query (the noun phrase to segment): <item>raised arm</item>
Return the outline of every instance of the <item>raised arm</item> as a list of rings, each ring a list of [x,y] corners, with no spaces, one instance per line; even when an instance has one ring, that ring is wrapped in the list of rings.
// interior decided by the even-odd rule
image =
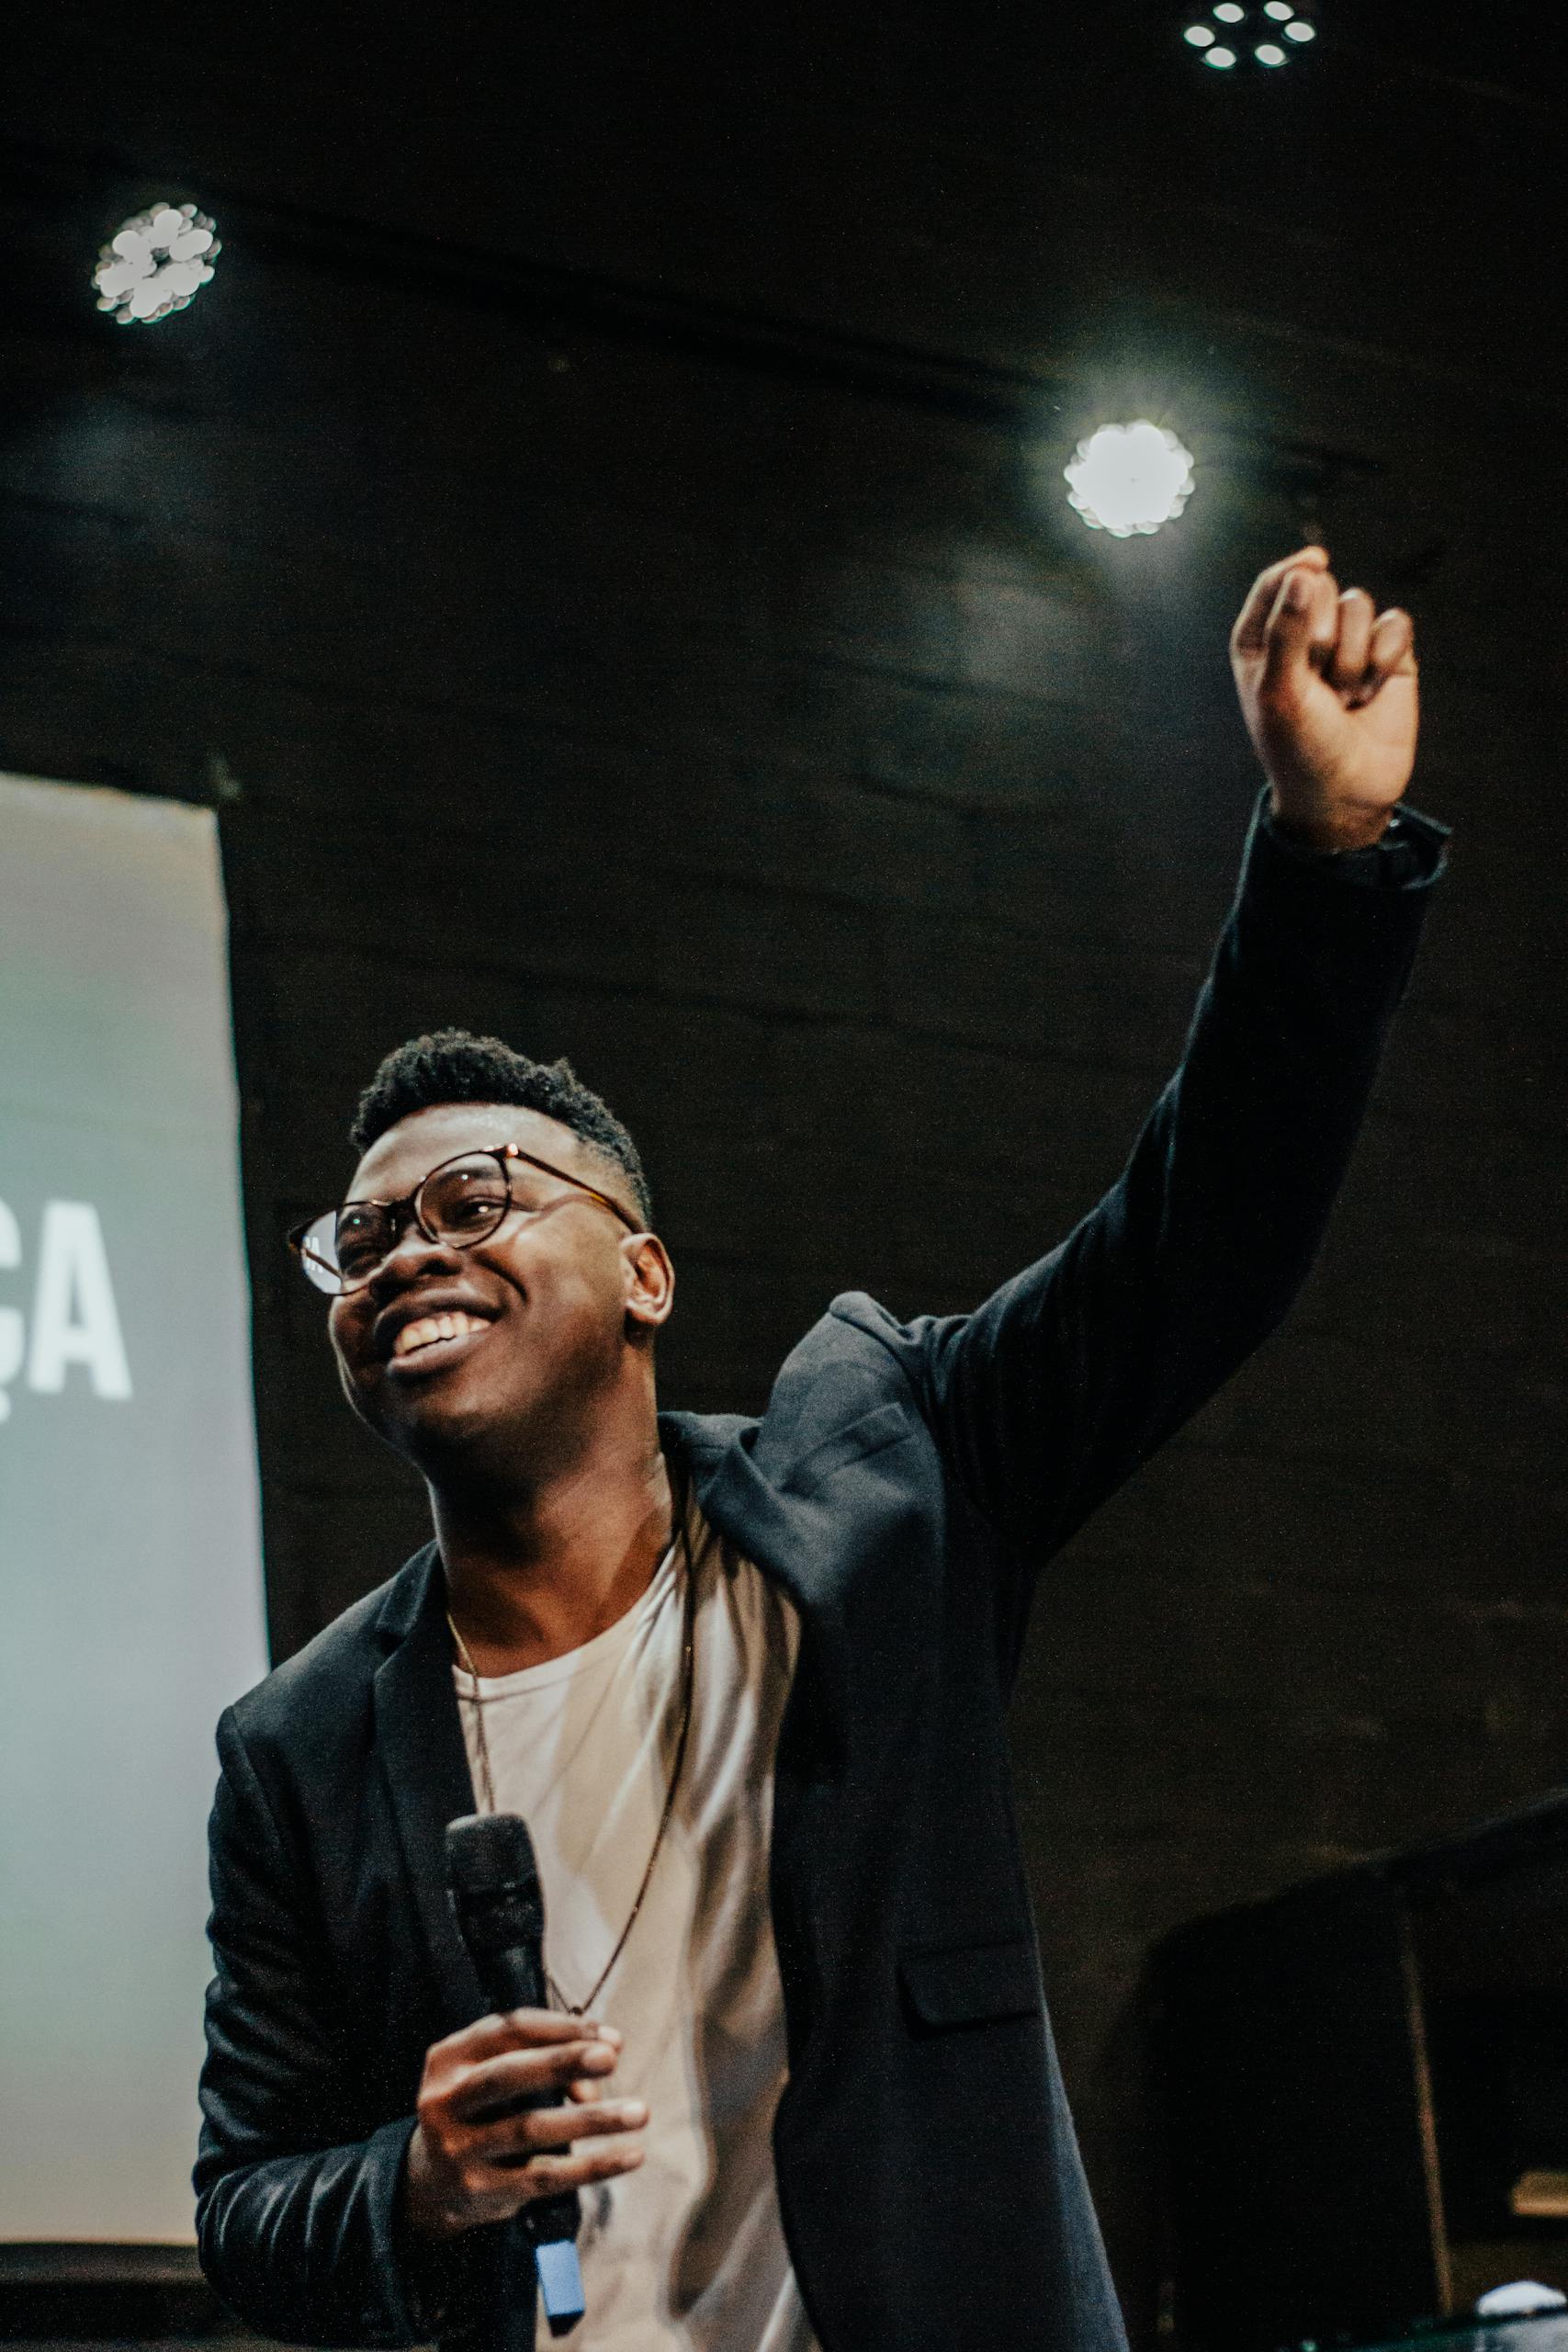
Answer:
[[[1257,816],[1235,901],[1201,993],[1182,1064],[1153,1109],[1119,1181],[1062,1245],[1005,1285],[972,1315],[917,1323],[896,1336],[924,1409],[970,1493],[1026,1564],[1038,1565],[1242,1363],[1283,1316],[1314,1259],[1366,1107],[1384,1035],[1406,978],[1447,830],[1410,810],[1394,817],[1414,762],[1417,707],[1411,623],[1401,612],[1376,616],[1363,591],[1337,592],[1322,548],[1309,548],[1260,574],[1235,627],[1231,649],[1244,715],[1270,781],[1269,807]]]

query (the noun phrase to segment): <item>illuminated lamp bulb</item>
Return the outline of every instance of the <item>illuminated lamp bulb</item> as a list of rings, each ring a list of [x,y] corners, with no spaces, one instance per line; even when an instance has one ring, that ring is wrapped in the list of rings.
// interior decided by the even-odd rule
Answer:
[[[1291,0],[1264,0],[1263,14],[1276,22],[1282,24],[1288,21],[1294,15]]]
[[[1206,49],[1213,43],[1216,37],[1210,28],[1201,24],[1195,24],[1187,28],[1184,33],[1185,41],[1196,48]]]
[[[118,323],[151,323],[187,306],[197,291],[214,276],[213,262],[221,250],[211,220],[189,203],[178,207],[158,204],[127,220],[101,250],[93,276],[99,311],[112,312]]]
[[[1258,62],[1267,67],[1278,67],[1287,62],[1287,52],[1274,43],[1263,43],[1255,47],[1254,55]]]
[[[1283,27],[1286,38],[1299,43],[1308,42],[1315,37],[1315,28],[1310,22],[1298,18],[1294,18]]]
[[[1219,0],[1212,11],[1216,19],[1228,25],[1234,25],[1243,21],[1246,14],[1246,8],[1236,4],[1236,0]]]
[[[1073,459],[1063,470],[1069,488],[1069,503],[1089,529],[1102,529],[1114,537],[1151,535],[1180,514],[1193,490],[1192,456],[1173,433],[1145,419],[1123,425],[1104,425],[1077,445]]]
[[[1235,51],[1224,46],[1215,46],[1203,51],[1203,61],[1206,64],[1222,70],[1233,67],[1236,62],[1236,55]]]

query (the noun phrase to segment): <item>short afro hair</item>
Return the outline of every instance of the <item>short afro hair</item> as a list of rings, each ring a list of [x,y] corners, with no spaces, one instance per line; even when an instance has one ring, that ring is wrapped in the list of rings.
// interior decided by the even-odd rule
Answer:
[[[599,1096],[579,1080],[565,1057],[547,1065],[534,1060],[497,1038],[449,1028],[411,1039],[386,1056],[358,1102],[348,1140],[361,1157],[389,1128],[418,1111],[451,1103],[507,1104],[531,1109],[566,1126],[626,1179],[639,1216],[651,1227],[653,1214],[651,1193],[640,1157],[629,1133]]]

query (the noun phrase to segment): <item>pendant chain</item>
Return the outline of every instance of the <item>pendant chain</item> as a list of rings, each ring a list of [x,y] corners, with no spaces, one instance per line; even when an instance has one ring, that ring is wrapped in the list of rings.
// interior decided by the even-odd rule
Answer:
[[[570,2002],[546,1964],[546,1980],[567,2015],[581,2018],[588,2013],[617,1964],[645,1902],[657,1860],[671,1820],[688,1745],[694,1710],[694,1668],[695,1576],[687,1505],[682,1497],[676,1534],[685,1571],[683,1622],[682,1720],[660,1818],[646,1866],[629,1913],[604,1970],[581,2003]],[[482,1810],[492,1815],[497,1809],[485,1722],[485,1701],[479,1675],[462,1635],[448,1609],[447,1621],[460,1662],[472,1682]]]

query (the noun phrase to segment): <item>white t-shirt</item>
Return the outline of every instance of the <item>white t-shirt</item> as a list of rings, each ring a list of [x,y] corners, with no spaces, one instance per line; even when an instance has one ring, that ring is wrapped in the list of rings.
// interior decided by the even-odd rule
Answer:
[[[592,2013],[624,2034],[620,2063],[604,2096],[642,2098],[649,2110],[640,2169],[584,2191],[579,2243],[588,2314],[571,2340],[585,2352],[816,2352],[783,2237],[773,2163],[772,2123],[787,2069],[782,1995],[767,1893],[775,1748],[798,1645],[798,1621],[784,1597],[721,1544],[691,1506],[695,1590],[694,1714],[674,1810],[636,1926]],[[662,1813],[682,1717],[685,1568],[676,1546],[631,1611],[587,1645],[540,1666],[479,1682],[496,1806],[527,1820],[538,1862],[546,1908],[545,1955],[558,2007],[585,2000],[631,1912]],[[475,1791],[481,1789],[473,1682],[454,1671]]]

